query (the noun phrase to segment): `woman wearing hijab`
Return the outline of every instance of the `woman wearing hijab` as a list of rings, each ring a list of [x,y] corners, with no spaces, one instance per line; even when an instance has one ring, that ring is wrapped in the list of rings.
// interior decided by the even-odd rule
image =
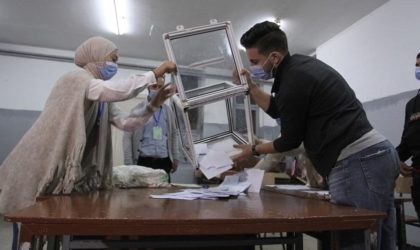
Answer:
[[[102,37],[91,37],[76,49],[74,63],[82,69],[70,72],[62,76],[54,86],[40,116],[0,166],[0,214],[4,214],[33,204],[37,196],[51,194],[67,194],[75,192],[85,192],[111,188],[112,166],[111,124],[126,131],[132,131],[146,122],[160,105],[175,92],[175,87],[161,88],[156,95],[150,102],[141,103],[127,116],[122,114],[112,102],[130,99],[155,82],[157,77],[176,71],[176,64],[167,60],[154,70],[141,75],[133,75],[123,81],[106,81],[114,76],[117,71],[118,49],[112,42]]]

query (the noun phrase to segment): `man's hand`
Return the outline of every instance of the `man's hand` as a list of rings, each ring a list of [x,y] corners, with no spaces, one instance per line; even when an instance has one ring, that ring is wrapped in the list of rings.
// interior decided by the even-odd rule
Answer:
[[[168,61],[164,61],[163,63],[165,71],[165,73],[176,73],[177,71],[177,66],[174,62],[167,60]]]
[[[157,92],[155,96],[151,99],[150,104],[154,107],[156,108],[161,106],[164,102],[174,94],[175,94],[176,90],[176,85],[174,84],[168,84],[163,86],[157,91]]]
[[[412,175],[412,167],[411,167],[406,164],[405,163],[405,162],[400,161],[400,173],[404,176],[408,176]]]
[[[242,69],[240,73],[242,75],[246,77],[246,80],[248,84],[251,94],[252,94],[252,91],[256,88],[258,88],[258,86],[253,80],[251,76],[251,74],[248,70],[244,69]]]
[[[235,148],[238,148],[242,150],[242,152],[236,155],[232,156],[232,160],[235,162],[240,162],[247,159],[252,156],[252,146],[249,144],[245,144],[240,145],[236,144],[232,146]]]

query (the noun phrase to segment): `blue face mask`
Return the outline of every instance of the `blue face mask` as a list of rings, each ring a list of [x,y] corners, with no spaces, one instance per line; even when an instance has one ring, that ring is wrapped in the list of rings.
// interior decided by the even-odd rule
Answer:
[[[420,80],[420,67],[416,67],[415,72],[415,76],[417,80]]]
[[[273,77],[273,71],[275,67],[274,63],[273,66],[270,72],[266,72],[263,68],[263,67],[267,62],[268,61],[271,54],[270,54],[266,60],[263,64],[264,65],[252,65],[250,66],[251,74],[255,77],[259,79],[266,80],[272,79]]]
[[[103,80],[108,80],[112,78],[117,72],[118,70],[118,66],[116,63],[110,62],[106,62],[105,65],[100,68],[100,73]]]
[[[156,91],[151,91],[149,89],[148,97],[150,101],[156,94]]]
[[[265,80],[269,80],[269,79],[273,78],[271,72],[269,73],[265,71],[261,65],[251,65],[250,67],[251,73],[253,76],[259,79]]]

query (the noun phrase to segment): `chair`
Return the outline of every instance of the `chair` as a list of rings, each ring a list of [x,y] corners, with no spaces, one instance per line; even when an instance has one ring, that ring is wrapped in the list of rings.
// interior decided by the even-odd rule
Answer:
[[[395,198],[396,219],[397,223],[397,241],[398,249],[407,249],[406,234],[406,225],[412,225],[410,226],[420,227],[419,219],[413,216],[405,215],[404,203],[408,202],[412,202],[411,193],[412,177],[399,176],[396,181],[395,190],[397,194]]]

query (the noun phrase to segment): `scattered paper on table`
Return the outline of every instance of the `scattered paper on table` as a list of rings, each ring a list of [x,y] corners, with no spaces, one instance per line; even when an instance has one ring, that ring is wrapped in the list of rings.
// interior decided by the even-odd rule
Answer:
[[[238,144],[238,143],[231,138],[226,138],[226,139],[214,142],[213,142],[210,144],[208,144],[208,148],[211,150],[217,151],[221,151],[225,152],[228,156],[232,156],[242,152],[240,151],[242,150],[233,147],[233,145]]]
[[[233,161],[231,159],[225,152],[221,151],[208,150],[207,154],[201,158],[200,162],[199,163],[200,169],[206,177],[208,179],[210,179],[232,168]]]
[[[274,185],[274,187],[278,188],[276,189],[289,190],[310,190],[311,188],[305,185],[293,185],[283,184],[281,185]]]
[[[250,189],[249,187],[248,192],[255,192],[259,193],[260,191],[265,171],[263,170],[252,168],[248,169],[246,169],[245,172],[247,175],[246,177],[248,182],[252,183],[251,184]]]
[[[218,186],[213,188],[203,189],[205,188],[197,189],[186,189],[180,192],[169,193],[158,195],[149,195],[153,198],[168,199],[195,200],[196,199],[211,199],[209,200],[224,198],[229,198],[233,196],[241,195],[250,188],[251,182],[247,181],[247,173],[242,172],[234,175],[226,176],[223,182]]]
[[[199,144],[194,144],[194,148],[196,156],[197,155],[203,155],[207,154],[208,150],[207,144],[205,143],[197,143]]]
[[[229,198],[232,196],[237,196],[241,194],[242,193],[237,191],[225,190],[216,188],[212,188],[206,189],[203,188],[199,189],[186,189],[180,192],[169,193],[158,195],[150,195],[151,198],[164,199],[168,199],[189,200],[204,199],[209,200],[213,200],[223,198]]]
[[[216,168],[202,168],[200,165],[200,168],[201,172],[205,175],[207,179],[210,179],[219,175],[231,169],[233,167],[231,166],[222,167]]]

